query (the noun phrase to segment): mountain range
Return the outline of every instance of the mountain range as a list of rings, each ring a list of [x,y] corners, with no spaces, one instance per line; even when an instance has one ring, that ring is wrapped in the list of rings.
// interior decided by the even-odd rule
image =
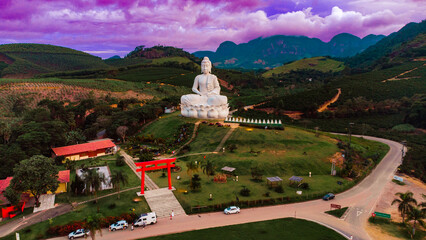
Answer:
[[[265,38],[260,37],[245,43],[237,44],[230,41],[226,41],[220,44],[216,51],[199,51],[192,53],[197,57],[201,58],[205,56],[209,57],[215,66],[219,68],[265,69],[277,67],[289,62],[301,59],[320,56],[343,57],[351,57],[373,45],[384,38],[384,35],[375,35],[371,34],[361,39],[359,37],[346,33],[342,33],[335,36],[328,42],[324,42],[317,38],[311,38],[304,36],[292,36],[276,35]]]

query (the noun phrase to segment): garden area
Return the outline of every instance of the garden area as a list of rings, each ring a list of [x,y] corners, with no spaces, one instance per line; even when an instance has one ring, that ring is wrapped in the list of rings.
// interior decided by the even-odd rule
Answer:
[[[338,176],[344,166],[337,164],[337,176],[330,176],[331,160],[345,150],[334,137],[305,131],[296,128],[288,127],[282,130],[249,129],[241,126],[235,130],[225,144],[225,152],[213,154],[186,155],[214,151],[230,128],[207,124],[200,124],[196,137],[189,147],[188,151],[182,156],[178,156],[176,167],[172,173],[173,185],[176,189],[175,194],[187,213],[221,210],[224,205],[233,204],[245,207],[301,201],[320,198],[328,192],[338,193],[350,188],[358,181]],[[376,163],[384,156],[388,149],[385,145],[352,137],[352,150],[358,154],[360,159],[374,158],[374,160],[367,160]],[[158,186],[167,187],[167,175],[164,170],[148,173]],[[266,179],[270,177],[279,177],[282,181],[273,184]],[[294,175],[303,178],[299,181],[288,180]],[[233,172],[222,171],[224,167],[236,168]],[[370,171],[366,166],[365,171]]]
[[[302,240],[306,239],[313,240],[319,240],[323,239],[334,240],[343,240],[345,238],[329,228],[322,226],[316,223],[305,220],[292,218],[281,219],[243,224],[221,227],[199,230],[162,236],[147,238],[143,238],[149,240],[199,239],[203,239],[207,240],[212,239],[232,239],[236,240],[257,239],[295,239]]]
[[[140,180],[128,166],[125,162],[120,162],[116,159],[120,157],[117,153],[117,155],[109,155],[90,159],[86,160],[74,161],[68,164],[66,163],[62,166],[60,170],[70,169],[70,182],[68,185],[68,192],[62,193],[56,195],[56,203],[69,203],[80,202],[88,200],[93,199],[93,195],[84,195],[86,194],[79,195],[73,194],[71,186],[74,181],[75,183],[76,175],[76,169],[97,167],[104,166],[108,166],[110,173],[114,175],[114,172],[122,172],[122,174],[127,176],[127,184],[121,186],[120,190],[122,191],[127,189],[136,187],[140,186]],[[117,192],[116,189],[101,190],[97,194],[98,197],[109,194]]]

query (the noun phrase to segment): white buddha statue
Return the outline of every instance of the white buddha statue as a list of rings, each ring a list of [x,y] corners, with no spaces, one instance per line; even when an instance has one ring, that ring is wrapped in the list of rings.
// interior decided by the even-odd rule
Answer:
[[[223,119],[227,117],[229,113],[229,109],[227,101],[227,97],[220,95],[220,86],[217,77],[211,73],[211,69],[212,65],[208,57],[204,57],[201,64],[201,70],[202,74],[199,75],[195,78],[192,90],[195,94],[189,94],[181,96],[181,112],[182,116],[195,118],[212,119]]]

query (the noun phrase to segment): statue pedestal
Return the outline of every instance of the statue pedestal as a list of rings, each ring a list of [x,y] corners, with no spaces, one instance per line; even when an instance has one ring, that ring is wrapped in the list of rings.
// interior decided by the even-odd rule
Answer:
[[[216,105],[202,105],[204,104],[197,105],[193,105],[181,104],[181,112],[182,116],[186,117],[204,119],[224,119],[228,116],[229,112],[229,108],[228,104]]]

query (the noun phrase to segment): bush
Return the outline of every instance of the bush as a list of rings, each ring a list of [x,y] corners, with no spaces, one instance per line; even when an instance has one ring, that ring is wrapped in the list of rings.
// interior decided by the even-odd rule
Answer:
[[[64,165],[63,164],[63,160],[64,162],[65,158],[64,156],[58,156],[53,160],[55,160],[55,164],[58,166]]]
[[[126,164],[125,161],[124,156],[117,156],[115,163],[117,167],[118,166],[120,167],[125,165]]]
[[[276,187],[275,186],[275,190],[274,188],[275,192],[280,193],[284,193],[284,190],[282,186],[280,185]]]
[[[302,183],[298,186],[302,189],[305,189],[306,190],[310,188],[308,183]]]
[[[250,190],[244,186],[243,185],[243,189],[240,190],[241,197],[242,196],[250,196]]]
[[[110,209],[114,209],[116,206],[116,204],[114,203],[111,204],[107,207]]]

